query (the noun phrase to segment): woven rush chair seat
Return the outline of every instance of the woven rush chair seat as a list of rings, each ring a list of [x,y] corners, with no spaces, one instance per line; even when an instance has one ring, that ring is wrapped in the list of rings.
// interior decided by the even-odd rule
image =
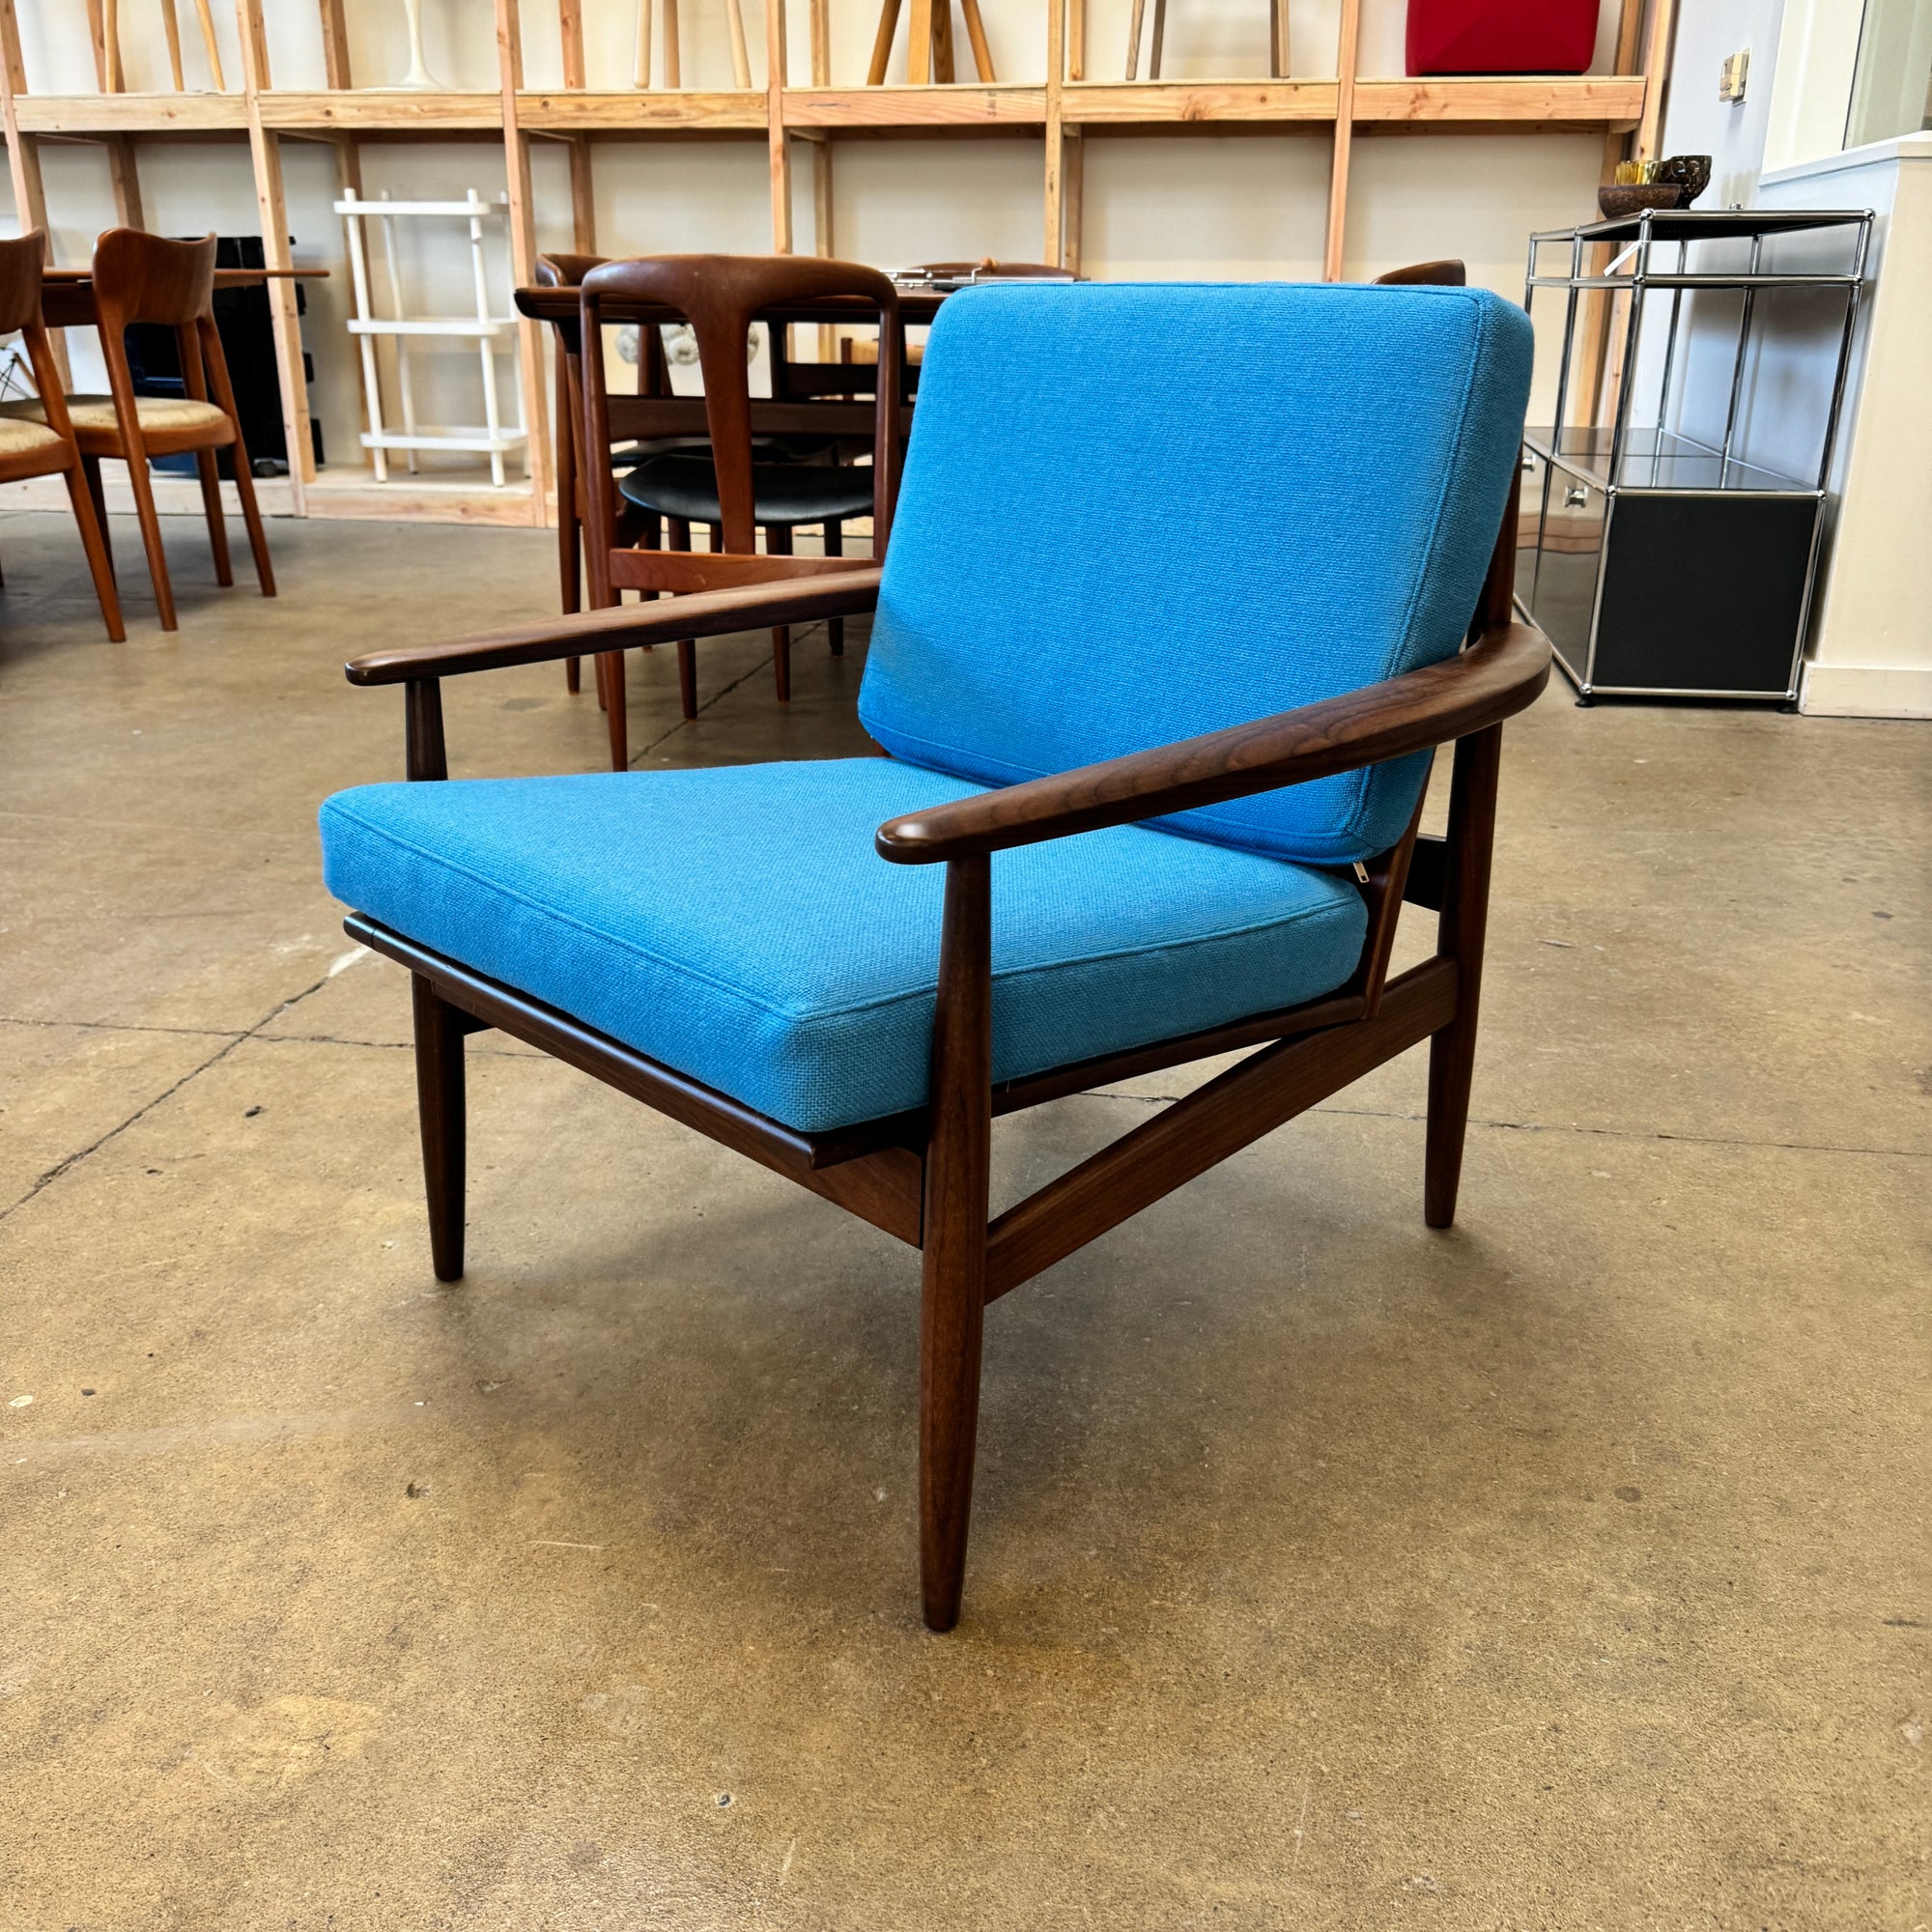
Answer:
[[[213,403],[179,397],[139,396],[135,400],[136,417],[143,430],[159,431],[223,427],[230,421],[226,412]],[[69,413],[76,431],[117,432],[120,424],[112,396],[72,394],[67,398]],[[0,414],[32,421],[44,421],[44,407],[37,398],[0,404]]]
[[[63,439],[47,425],[43,417],[15,416],[6,412],[0,412],[0,456],[23,455],[37,450],[57,448]]]

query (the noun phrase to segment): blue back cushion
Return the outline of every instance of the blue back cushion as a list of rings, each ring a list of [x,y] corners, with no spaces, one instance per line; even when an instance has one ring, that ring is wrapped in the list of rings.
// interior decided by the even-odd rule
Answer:
[[[919,765],[994,784],[1030,779],[1234,724],[1376,682],[1454,653],[1471,621],[1517,459],[1530,376],[1531,332],[1522,311],[1483,290],[1297,285],[1075,284],[974,288],[948,300],[932,330],[860,704],[864,725],[892,753]],[[1179,816],[1168,828],[1205,839],[1320,864],[1367,858],[1400,838],[1428,768],[1428,754]]]

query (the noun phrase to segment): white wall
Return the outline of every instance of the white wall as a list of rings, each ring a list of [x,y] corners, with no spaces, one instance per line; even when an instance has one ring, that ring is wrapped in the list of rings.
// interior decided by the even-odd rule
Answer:
[[[1932,473],[1924,463],[1925,426],[1932,413],[1932,135],[1922,134],[1862,148],[1766,177],[1759,190],[1764,205],[1779,207],[1871,207],[1879,213],[1872,283],[1853,374],[1853,399],[1834,466],[1835,513],[1830,527],[1828,565],[1815,614],[1803,698],[1804,710],[1844,715],[1932,717],[1932,604],[1923,591],[1926,532],[1932,529]]]

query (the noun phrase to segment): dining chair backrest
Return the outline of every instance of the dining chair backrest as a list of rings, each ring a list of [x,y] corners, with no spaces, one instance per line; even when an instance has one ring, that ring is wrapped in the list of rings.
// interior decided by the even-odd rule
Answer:
[[[1518,461],[1530,369],[1531,330],[1523,312],[1484,290],[1293,284],[1009,284],[973,288],[949,298],[934,322],[859,705],[862,724],[887,751],[915,764],[995,784],[1023,781],[1170,743],[1371,685],[1457,652],[1475,613]],[[1395,845],[1410,822],[1428,754],[1184,814],[1170,829],[1223,843],[1315,863],[1361,862]]]
[[[105,231],[97,242],[92,271],[96,303],[104,327],[144,323],[185,328],[211,313],[217,238],[212,233],[198,242],[176,242],[127,227]]]
[[[1376,284],[1389,286],[1447,286],[1460,287],[1467,285],[1465,264],[1461,259],[1447,258],[1400,267],[1374,277]]]
[[[42,316],[42,293],[46,239],[44,231],[37,229],[15,240],[0,241],[0,334],[13,334],[40,323]]]
[[[586,274],[580,288],[586,448],[595,449],[609,443],[609,400],[602,337],[603,305],[607,300],[657,302],[685,318],[696,336],[726,552],[749,554],[756,550],[752,463],[751,402],[746,350],[750,325],[765,309],[836,296],[860,298],[876,312],[880,330],[882,370],[874,416],[874,553],[883,552],[893,514],[898,438],[897,378],[901,350],[897,294],[890,279],[872,269],[830,259],[791,256],[677,255],[607,262]],[[605,466],[593,466],[588,480],[593,492],[611,488]]]

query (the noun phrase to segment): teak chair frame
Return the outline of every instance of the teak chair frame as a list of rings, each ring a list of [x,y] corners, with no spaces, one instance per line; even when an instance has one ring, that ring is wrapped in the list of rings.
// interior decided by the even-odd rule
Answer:
[[[1146,1207],[1409,1047],[1431,1040],[1424,1195],[1428,1226],[1449,1227],[1457,1202],[1475,1047],[1503,721],[1530,704],[1548,684],[1551,652],[1541,633],[1511,618],[1519,492],[1514,485],[1466,648],[1458,656],[1363,689],[1176,744],[958,800],[883,824],[875,847],[888,861],[947,866],[927,1107],[821,1135],[798,1132],[359,914],[345,922],[351,936],[412,970],[420,1120],[433,1261],[439,1280],[459,1280],[464,1270],[465,1036],[493,1026],[544,1050],[832,1201],[921,1251],[920,1541],[923,1617],[932,1630],[952,1629],[959,1614],[972,1486],[984,1307]],[[1154,817],[1331,776],[1453,741],[1455,749],[1446,838],[1419,835],[1420,806],[1398,845],[1359,870],[1370,918],[1362,955],[1350,983],[1316,1002],[997,1085],[991,1079],[990,863],[998,850]],[[409,779],[446,778],[440,678],[631,643],[861,613],[875,608],[881,570],[870,567],[788,584],[742,582],[683,599],[675,611],[636,605],[441,644],[374,654],[345,667],[355,685],[405,684]],[[992,1119],[1099,1084],[1246,1047],[1258,1051],[990,1221],[989,1151]],[[1436,952],[1393,979],[1387,973],[1402,902],[1438,913]]]
[[[162,631],[178,630],[178,619],[149,466],[150,457],[190,452],[195,456],[217,582],[226,588],[233,581],[215,450],[231,447],[237,489],[262,596],[275,597],[276,588],[237,406],[212,304],[216,240],[213,233],[195,242],[173,242],[134,229],[119,228],[99,236],[93,261],[93,288],[102,353],[117,422],[114,430],[76,427],[76,439],[99,507],[99,464],[104,458],[122,460],[128,467]],[[224,422],[173,427],[142,425],[126,349],[125,328],[139,322],[175,329],[186,397],[197,402],[213,402]]]
[[[99,499],[99,465],[89,470],[67,410],[64,387],[43,313],[42,295],[46,241],[45,231],[37,229],[14,241],[0,241],[0,336],[19,332],[25,346],[46,427],[58,441],[0,457],[0,483],[55,473],[63,474],[109,639],[125,642],[126,631],[105,533],[105,508]]]
[[[881,364],[875,396],[872,494],[873,556],[884,556],[896,492],[902,332],[895,286],[879,271],[835,259],[798,256],[667,255],[608,262],[584,274],[580,284],[579,347],[583,494],[587,507],[589,601],[596,611],[615,608],[626,588],[652,599],[783,579],[846,575],[868,571],[873,559],[837,555],[800,558],[781,550],[776,528],[764,555],[757,553],[751,403],[744,347],[753,322],[768,310],[834,297],[861,297],[877,308]],[[718,492],[723,552],[692,553],[689,548],[665,550],[605,545],[594,535],[617,529],[616,489],[609,461],[587,461],[588,453],[609,451],[611,440],[603,334],[605,301],[657,303],[688,320],[697,337],[707,427]],[[599,690],[606,706],[611,768],[628,768],[623,658],[621,649],[600,652]],[[676,634],[680,698],[686,719],[696,712],[696,642],[702,630]],[[774,678],[780,702],[789,699],[789,627],[774,625]]]
[[[582,336],[577,317],[552,324],[555,341],[554,412],[557,430],[554,453],[558,513],[559,609],[566,616],[583,608],[583,558],[593,544],[609,548],[632,545],[647,526],[641,512],[626,502],[614,504],[614,526],[597,535],[589,524],[592,507],[584,482],[587,459],[583,446]],[[596,254],[546,251],[535,258],[535,280],[540,287],[577,288],[585,274],[611,258]],[[666,395],[669,388],[662,339],[656,327],[639,328],[639,393],[646,396]],[[580,658],[565,659],[567,688],[573,695],[580,690]],[[653,548],[661,537],[661,526],[653,539]]]

